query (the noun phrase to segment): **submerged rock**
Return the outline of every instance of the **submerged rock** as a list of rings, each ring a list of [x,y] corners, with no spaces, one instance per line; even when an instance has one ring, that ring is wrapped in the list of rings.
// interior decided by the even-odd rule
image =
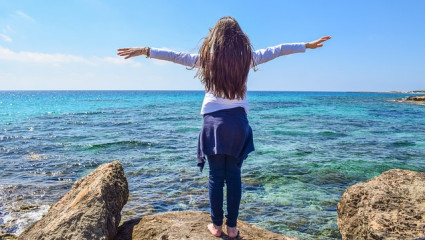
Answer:
[[[349,239],[416,239],[425,238],[425,173],[405,170],[394,169],[385,172],[365,183],[359,183],[348,188],[342,196],[338,204],[338,227],[344,240]]]
[[[153,239],[166,240],[178,240],[182,239],[195,240],[217,240],[218,238],[211,235],[207,228],[207,224],[211,222],[210,214],[206,212],[196,211],[182,211],[178,212],[171,212],[147,216],[140,219],[136,219],[125,222],[119,227],[117,236],[114,240],[149,240]],[[259,228],[246,222],[239,220],[237,223],[240,235],[237,239],[263,240],[265,239],[269,240],[273,239],[280,240],[296,240],[296,238],[292,238],[277,234],[264,229]],[[221,239],[230,239],[226,234],[225,228]]]
[[[62,199],[49,209],[48,213],[20,234],[19,239],[77,239],[81,240],[86,239],[113,239],[116,235],[121,216],[120,212],[127,201],[129,193],[128,189],[128,185],[123,168],[119,161],[115,161],[100,166],[86,176],[75,182],[71,189]]]

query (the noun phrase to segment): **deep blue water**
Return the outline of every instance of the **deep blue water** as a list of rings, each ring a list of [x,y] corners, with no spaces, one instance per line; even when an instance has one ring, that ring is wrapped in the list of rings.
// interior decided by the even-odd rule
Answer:
[[[124,166],[130,189],[130,198],[123,210],[123,221],[148,214],[181,210],[208,210],[207,186],[208,168],[201,174],[196,166],[196,154],[197,138],[203,118],[199,113],[204,92],[193,91],[0,91],[0,232],[18,234],[29,224],[39,218],[70,189],[74,181],[82,177],[101,164],[119,159]],[[341,239],[336,224],[336,205],[347,186],[367,180],[389,169],[396,168],[425,171],[425,106],[386,101],[407,96],[407,94],[312,92],[249,92],[248,97],[251,109],[248,116],[253,131],[256,149],[243,164],[243,195],[240,214],[240,218],[269,230],[302,239]]]

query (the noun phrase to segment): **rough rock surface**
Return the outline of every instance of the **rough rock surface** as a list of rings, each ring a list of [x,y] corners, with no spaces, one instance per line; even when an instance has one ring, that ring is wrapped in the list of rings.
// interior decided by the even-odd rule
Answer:
[[[385,172],[365,183],[359,183],[348,188],[342,196],[338,204],[338,226],[343,239],[395,239],[399,240],[404,239],[418,239],[425,238],[425,173],[405,170],[394,169]]]
[[[121,216],[120,212],[127,201],[129,193],[128,189],[128,185],[123,168],[119,161],[115,161],[100,166],[89,174],[75,182],[71,189],[62,199],[49,209],[48,213],[24,231],[19,237],[19,239],[77,239],[81,240],[86,239],[113,239],[116,235]]]
[[[400,102],[415,103],[413,104],[425,105],[425,95],[420,95],[418,96],[411,96],[406,98],[400,99],[395,100],[395,101]]]
[[[209,213],[198,211],[182,211],[178,212],[171,212],[148,216],[138,219],[127,221],[119,227],[117,236],[114,240],[150,240],[154,239],[163,240],[178,240],[182,239],[193,240],[207,240],[228,239],[225,228],[221,238],[218,238],[211,235],[206,227],[211,221]],[[243,221],[238,221],[239,237],[235,239],[254,240],[270,240],[274,239],[279,240],[296,240],[296,238],[292,238],[277,234],[264,229],[259,228]]]

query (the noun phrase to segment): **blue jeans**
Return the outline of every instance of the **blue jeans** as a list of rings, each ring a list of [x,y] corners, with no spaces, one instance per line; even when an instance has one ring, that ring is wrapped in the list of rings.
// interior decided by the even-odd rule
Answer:
[[[241,167],[243,160],[239,160],[229,155],[217,154],[219,155],[211,155],[207,156],[209,167],[209,197],[211,209],[211,217],[212,221],[215,225],[220,226],[223,224],[223,191],[224,183],[226,183],[227,189],[227,206],[226,225],[229,227],[235,227],[237,222],[238,215],[241,198],[242,187],[241,182]]]

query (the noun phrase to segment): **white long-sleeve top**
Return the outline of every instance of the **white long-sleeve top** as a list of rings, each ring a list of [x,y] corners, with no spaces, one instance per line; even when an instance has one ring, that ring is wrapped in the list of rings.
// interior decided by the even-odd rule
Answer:
[[[305,52],[306,48],[304,43],[286,43],[260,50],[253,51],[253,63],[252,67],[256,66],[274,59],[280,56],[296,53]],[[210,92],[206,92],[200,114],[205,114],[225,109],[228,109],[238,107],[243,107],[248,114],[249,106],[246,97],[240,100],[236,99],[227,99],[215,96]],[[163,49],[155,48],[151,48],[150,57],[156,59],[165,60],[184,65],[185,66],[199,68],[199,54],[186,53]]]

